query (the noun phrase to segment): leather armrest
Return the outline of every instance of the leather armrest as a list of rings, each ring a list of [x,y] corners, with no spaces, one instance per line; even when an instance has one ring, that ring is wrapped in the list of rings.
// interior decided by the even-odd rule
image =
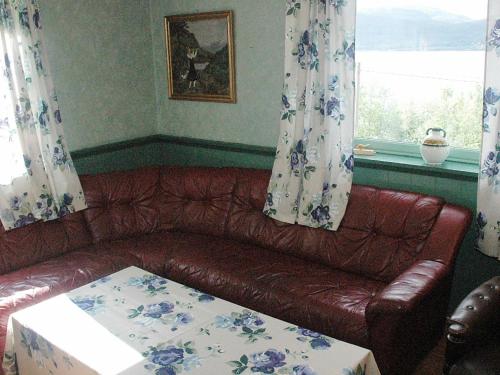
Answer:
[[[371,300],[367,307],[366,313],[368,320],[371,316],[383,313],[410,312],[448,276],[450,271],[449,266],[439,262],[430,260],[421,260],[414,264],[389,284]]]
[[[449,340],[455,343],[464,343],[477,338],[483,338],[490,335],[500,328],[500,276],[497,276],[484,283],[467,295],[448,320],[447,336]]]
[[[418,259],[425,260],[432,260],[439,261],[445,264],[453,264],[456,256],[464,237],[470,226],[472,219],[471,211],[465,208],[449,204],[446,204],[442,209],[434,225],[426,243],[422,251],[418,254]]]
[[[432,347],[443,332],[451,277],[451,265],[431,260],[420,260],[415,263],[372,298],[366,309],[365,315],[368,328],[370,346],[380,367],[388,374],[405,373],[411,373],[415,365],[422,357],[415,353],[425,353]],[[398,358],[396,367],[392,364],[394,358]],[[386,358],[392,358],[389,362]]]

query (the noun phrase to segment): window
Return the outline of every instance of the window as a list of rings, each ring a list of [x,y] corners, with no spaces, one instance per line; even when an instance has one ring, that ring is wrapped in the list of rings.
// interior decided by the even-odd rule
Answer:
[[[446,129],[450,144],[454,147],[479,150],[481,138],[482,105],[485,52],[487,0],[357,0],[356,52],[358,83],[356,138],[411,143],[419,143],[425,135],[426,128],[439,127]]]

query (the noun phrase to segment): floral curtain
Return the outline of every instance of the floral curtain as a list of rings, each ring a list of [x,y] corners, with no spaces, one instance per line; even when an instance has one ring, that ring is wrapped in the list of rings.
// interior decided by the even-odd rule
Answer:
[[[0,218],[5,229],[10,229],[23,226],[38,220],[51,220],[86,207],[81,186],[68,151],[62,128],[62,121],[56,96],[47,65],[47,59],[43,49],[42,28],[38,0],[0,0],[0,164]]]
[[[356,9],[355,0],[286,0],[285,71],[280,130],[277,151],[264,210],[265,214],[280,221],[333,230],[337,229],[344,214],[351,188],[354,159],[352,153],[352,145],[354,126],[354,100],[355,94],[354,71],[354,42]]]
[[[487,49],[486,56],[486,70],[483,118],[483,139],[481,157],[482,162],[479,180],[478,193],[478,210],[477,222],[479,229],[478,248],[487,255],[500,259],[500,176],[499,172],[500,162],[500,2],[496,0],[489,0],[489,7]]]

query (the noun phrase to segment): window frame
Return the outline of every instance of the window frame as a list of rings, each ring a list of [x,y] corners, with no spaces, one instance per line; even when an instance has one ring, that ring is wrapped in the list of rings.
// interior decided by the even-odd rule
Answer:
[[[356,130],[358,126],[359,85],[360,67],[357,62],[355,66],[356,88],[355,101],[354,105],[355,111],[354,141],[353,146],[358,144],[369,145],[369,149],[373,149],[379,154],[412,157],[422,159],[420,151],[420,144],[416,143],[404,142],[386,139],[356,137]],[[450,154],[446,160],[459,163],[479,165],[481,156],[480,151],[481,147],[475,149],[450,146]],[[481,142],[482,140],[482,118],[477,125],[481,134]],[[486,48],[484,51],[484,58],[486,61]],[[422,140],[426,136],[422,133]],[[487,37],[487,29],[484,36]],[[483,93],[484,91],[484,81],[483,83]]]
[[[354,137],[354,146],[358,144],[369,145],[369,148],[374,150],[378,153],[389,155],[405,156],[418,158],[421,159],[420,149],[420,145],[415,143],[401,142],[386,140]],[[467,164],[479,164],[480,158],[480,154],[479,150],[454,147],[450,147],[450,154],[446,161],[450,161]]]

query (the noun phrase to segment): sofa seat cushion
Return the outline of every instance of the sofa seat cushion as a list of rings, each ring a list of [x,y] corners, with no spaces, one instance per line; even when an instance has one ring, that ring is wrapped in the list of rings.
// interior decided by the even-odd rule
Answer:
[[[365,319],[365,308],[373,296],[380,290],[385,287],[384,283],[341,271],[335,270],[320,264],[307,261],[252,245],[201,235],[191,235],[183,240],[183,244],[170,249],[165,268],[166,277],[247,307],[342,340],[364,346],[368,346],[368,331]]]
[[[94,248],[89,247],[83,250],[72,252],[45,262],[0,276],[0,356],[3,357],[6,331],[9,316],[15,312],[54,296],[71,290],[104,276],[110,274],[128,266],[129,259],[120,256],[100,254],[96,253]]]

